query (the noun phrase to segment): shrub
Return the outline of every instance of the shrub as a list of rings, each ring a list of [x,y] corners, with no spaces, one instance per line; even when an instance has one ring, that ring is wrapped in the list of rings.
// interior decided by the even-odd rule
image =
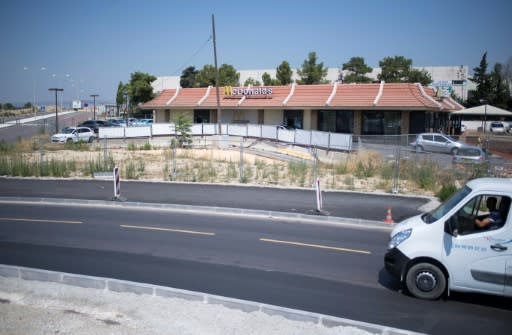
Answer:
[[[441,188],[436,194],[436,195],[439,199],[442,202],[448,199],[451,195],[457,191],[457,189],[455,185],[451,184],[444,184]]]

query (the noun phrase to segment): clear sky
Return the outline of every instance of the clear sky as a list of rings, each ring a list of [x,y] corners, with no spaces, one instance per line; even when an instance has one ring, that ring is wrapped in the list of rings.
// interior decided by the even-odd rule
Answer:
[[[220,1],[210,0],[0,0],[0,103],[19,103],[32,102],[35,88],[36,104],[52,102],[54,94],[47,91],[51,87],[64,88],[64,101],[80,98],[89,102],[91,94],[98,94],[97,103],[114,103],[118,82],[127,82],[134,71],[141,71],[157,76],[179,75],[186,66],[195,66],[198,70],[206,64],[213,64],[212,28],[211,15],[215,15],[218,64],[232,64],[237,70],[260,69],[274,69],[285,59],[294,68],[300,67],[310,51],[316,51],[319,61],[328,67],[339,67],[353,56],[363,57],[369,66],[376,67],[383,57],[404,56],[413,60],[413,66],[450,66],[467,65],[470,70],[478,65],[484,52],[488,52],[489,71],[496,62],[505,63],[512,55],[512,0],[317,0],[313,1],[279,0]]]

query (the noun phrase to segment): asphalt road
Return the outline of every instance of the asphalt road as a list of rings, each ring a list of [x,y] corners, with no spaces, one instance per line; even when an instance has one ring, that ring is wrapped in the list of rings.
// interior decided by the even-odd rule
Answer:
[[[314,190],[302,189],[289,189],[203,184],[186,184],[163,182],[147,182],[121,181],[121,196],[130,202],[156,203],[216,207],[237,208],[317,215],[316,206],[316,195]],[[404,219],[421,213],[420,207],[430,202],[428,198],[348,192],[323,192],[323,209],[328,215],[336,217],[378,221],[382,222],[386,218],[387,208],[392,208],[392,218],[397,222]],[[71,199],[112,200],[114,193],[114,187],[113,182],[96,180],[56,180],[0,178],[0,197],[57,198]]]
[[[512,300],[503,298],[472,295],[454,295],[447,301],[423,301],[401,294],[396,283],[383,269],[383,257],[389,232],[378,228],[345,227],[267,219],[245,218],[241,216],[199,215],[140,208],[133,210],[105,207],[83,206],[59,206],[36,204],[4,204],[0,205],[0,263],[143,282],[215,294],[293,308],[432,334],[450,334],[454,333],[477,334],[482,330],[502,334],[507,333],[511,324]],[[467,322],[469,314],[473,322]]]

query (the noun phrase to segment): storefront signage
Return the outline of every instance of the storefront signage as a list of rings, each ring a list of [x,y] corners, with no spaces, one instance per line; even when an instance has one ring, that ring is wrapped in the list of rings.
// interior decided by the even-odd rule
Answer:
[[[248,98],[252,97],[256,98],[257,97],[267,97],[272,95],[272,88],[262,87],[253,87],[249,88],[245,87],[238,87],[224,86],[224,95],[227,97],[240,97],[244,96]]]

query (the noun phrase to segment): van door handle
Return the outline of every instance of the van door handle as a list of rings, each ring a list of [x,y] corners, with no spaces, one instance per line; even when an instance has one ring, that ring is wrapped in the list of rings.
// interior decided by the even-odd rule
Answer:
[[[500,244],[494,244],[496,245],[491,245],[491,249],[495,251],[501,252],[502,251],[506,251],[507,249],[508,248]]]

